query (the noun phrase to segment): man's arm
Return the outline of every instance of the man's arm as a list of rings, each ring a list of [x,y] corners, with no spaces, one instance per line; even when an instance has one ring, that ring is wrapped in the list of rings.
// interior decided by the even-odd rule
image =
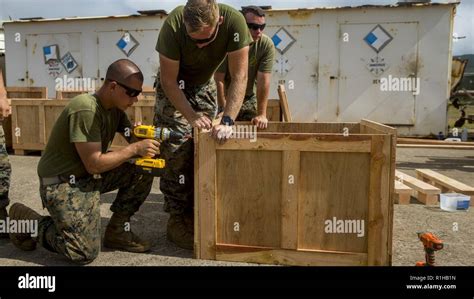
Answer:
[[[225,107],[226,103],[225,94],[225,73],[220,72],[216,72],[214,75],[214,77],[216,84],[217,88],[217,92],[218,106],[221,107]]]
[[[159,142],[151,139],[147,139],[131,144],[117,151],[104,153],[101,152],[101,142],[76,142],[75,145],[77,151],[88,173],[93,174],[99,174],[113,169],[119,166],[128,160],[136,156],[149,157],[155,156],[159,151]]]
[[[3,76],[1,69],[0,71],[0,117],[4,118],[9,116],[11,113],[11,107],[8,102],[7,99],[7,92],[4,85]]]
[[[249,46],[244,47],[244,48],[228,53],[228,63],[229,71],[231,78],[231,82],[228,91],[226,99],[226,105],[224,109],[224,115],[230,116],[233,120],[236,118],[239,112],[242,105],[245,94],[247,84],[248,74],[248,60]]]
[[[266,117],[266,113],[268,101],[270,85],[271,77],[271,73],[259,72],[257,74],[257,116],[251,121],[260,128],[266,128],[268,121]]]
[[[205,116],[201,116],[194,111],[187,100],[185,95],[181,89],[179,88],[177,80],[179,71],[179,62],[168,58],[161,54],[160,53],[161,84],[166,95],[175,108],[183,114],[183,115],[193,127],[209,129],[211,128],[211,120]]]

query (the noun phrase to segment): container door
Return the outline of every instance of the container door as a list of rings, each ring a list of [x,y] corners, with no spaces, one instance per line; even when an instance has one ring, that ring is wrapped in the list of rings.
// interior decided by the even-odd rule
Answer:
[[[339,86],[339,91],[337,115],[337,121],[356,122],[364,118],[386,124],[413,125],[415,121],[415,106],[416,96],[423,87],[423,83],[416,80],[418,69],[418,23],[414,23],[346,24],[340,26],[341,37],[340,42]]]
[[[270,99],[279,99],[277,91],[278,84],[285,84],[290,110],[294,121],[309,122],[316,121],[317,115],[318,75],[319,53],[319,25],[315,24],[304,25],[291,24],[283,26],[275,25],[268,26],[265,30],[265,34],[272,38],[275,46],[275,60],[269,96]],[[277,19],[273,23],[286,23]]]

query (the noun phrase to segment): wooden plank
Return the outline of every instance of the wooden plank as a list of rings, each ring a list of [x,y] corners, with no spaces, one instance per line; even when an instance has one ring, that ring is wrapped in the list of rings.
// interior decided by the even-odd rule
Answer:
[[[367,119],[362,119],[360,125],[360,132],[363,133],[378,134],[382,133],[389,134],[391,138],[390,143],[391,143],[389,156],[391,157],[390,163],[390,167],[389,174],[390,172],[389,183],[389,192],[390,192],[388,208],[388,221],[390,228],[388,229],[389,233],[388,238],[389,242],[388,246],[389,252],[389,264],[391,264],[392,256],[392,251],[393,231],[394,199],[395,195],[394,191],[394,187],[396,164],[397,131],[396,129]],[[407,200],[404,194],[402,200],[406,201]]]
[[[396,170],[396,176],[399,181],[400,179],[402,183],[406,185],[419,192],[426,194],[438,194],[442,191],[440,189],[433,186],[406,174]]]
[[[270,151],[294,151],[292,150],[305,151],[332,152],[356,152],[367,153],[371,151],[371,138],[367,135],[351,135],[346,137],[339,135],[317,134],[308,134],[310,133],[300,134],[272,133],[258,133],[255,142],[251,142],[249,139],[245,140],[234,138],[229,140],[224,145],[216,145],[217,150],[259,150],[264,149]]]
[[[451,178],[435,171],[428,169],[416,169],[417,176],[420,178],[426,178],[439,184],[445,187],[449,190],[459,192],[461,193],[466,191],[467,195],[474,195],[474,188],[468,185]]]
[[[193,131],[194,153],[194,258],[201,259],[201,231],[202,231],[200,223],[201,208],[200,207],[200,183],[199,170],[200,166],[199,153],[199,148],[200,144],[199,139],[200,129],[194,127]]]
[[[302,266],[360,266],[367,265],[367,254],[363,253],[352,253],[324,251],[301,251],[277,249],[263,249],[253,248],[245,249],[237,247],[221,245],[219,244],[216,248],[216,256],[218,260],[236,262],[260,263],[269,264],[276,264]]]
[[[269,122],[266,129],[258,130],[260,132],[274,132],[297,133],[325,133],[344,134],[346,128],[349,134],[360,134],[360,127],[359,123],[296,123],[274,122]],[[238,122],[235,124],[246,124],[250,124],[250,122]]]
[[[280,85],[282,84],[278,85],[278,91],[280,102],[283,117],[283,121],[288,122],[292,122],[292,118],[287,97],[286,92],[284,85]]]
[[[215,247],[216,241],[216,165],[216,153],[215,142],[209,133],[200,133],[198,138],[201,140],[198,149],[199,162],[198,177],[199,206],[200,210],[199,220],[201,232],[200,233],[200,257],[203,259],[216,259]]]
[[[387,265],[389,262],[388,250],[389,242],[388,224],[389,212],[388,206],[391,201],[390,186],[390,149],[391,151],[390,135],[384,136],[372,136],[372,147],[370,167],[369,205],[368,214],[368,265]]]
[[[459,142],[449,141],[437,140],[427,139],[407,138],[398,138],[398,144],[402,144],[423,145],[439,145],[450,146],[448,145],[457,146],[463,145],[466,146],[474,146],[474,142]]]
[[[47,99],[48,97],[48,92],[47,87],[23,87],[11,86],[7,86],[6,89],[8,98],[30,98]]]
[[[456,145],[432,145],[414,144],[398,144],[397,147],[400,148],[424,148],[437,149],[456,150],[473,150],[474,146]]]
[[[298,245],[298,216],[298,204],[299,200],[298,191],[298,181],[300,177],[300,152],[296,151],[284,151],[282,157],[282,180],[281,212],[281,248],[286,249],[297,249]]]
[[[413,193],[413,190],[409,187],[399,181],[395,180],[395,194],[394,198],[396,198],[396,202],[399,204],[406,205],[410,203],[411,194]]]

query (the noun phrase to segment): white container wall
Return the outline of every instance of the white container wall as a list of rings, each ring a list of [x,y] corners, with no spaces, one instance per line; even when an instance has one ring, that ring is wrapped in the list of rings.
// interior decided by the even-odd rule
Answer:
[[[398,127],[400,135],[421,136],[446,132],[447,106],[449,92],[451,68],[453,21],[456,3],[446,4],[423,4],[403,6],[373,6],[288,10],[271,10],[267,12],[267,27],[264,32],[274,40],[277,51],[272,81],[270,98],[279,98],[276,89],[278,83],[286,85],[290,108],[294,121],[307,122],[356,122],[364,118]],[[55,96],[55,77],[91,78],[100,83],[104,77],[107,66],[115,60],[128,57],[141,67],[145,75],[145,85],[152,86],[159,65],[155,44],[165,15],[149,16],[132,16],[5,22],[7,82],[8,86],[48,86],[50,98]],[[45,64],[43,47],[57,45],[60,59],[69,52],[75,61],[69,70],[62,64]]]

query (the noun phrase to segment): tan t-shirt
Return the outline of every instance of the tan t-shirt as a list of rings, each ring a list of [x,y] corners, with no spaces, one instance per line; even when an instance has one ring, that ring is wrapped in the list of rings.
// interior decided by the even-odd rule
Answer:
[[[78,178],[88,175],[86,170],[74,144],[76,142],[101,142],[102,146],[102,153],[106,153],[111,144],[116,132],[125,132],[125,128],[131,128],[131,124],[125,112],[117,108],[106,110],[102,105],[99,99],[89,94],[83,94],[73,98],[60,115],[54,125],[45,150],[39,162],[37,170],[40,177],[49,177],[61,175],[74,175]]]
[[[206,47],[198,48],[195,42],[192,41],[187,33],[183,18],[183,14],[184,6],[179,6],[172,11],[165,21],[160,31],[156,47],[156,50],[161,54],[170,59],[180,61],[180,67],[178,77],[178,82],[184,80],[184,86],[198,86],[206,84],[212,77],[215,71],[222,61],[228,52],[232,52],[243,48],[251,44],[253,40],[248,29],[244,16],[237,10],[225,4],[218,4],[220,15],[224,18],[223,22],[219,27],[216,39]]]
[[[261,38],[250,46],[249,53],[248,80],[246,92],[246,96],[250,96],[256,94],[256,84],[257,76],[258,72],[271,73],[273,68],[275,52],[273,41],[266,35],[264,33]],[[219,67],[217,72],[221,73],[225,73],[225,86],[226,90],[229,87],[231,80],[230,74],[228,68],[228,61],[227,56]]]

